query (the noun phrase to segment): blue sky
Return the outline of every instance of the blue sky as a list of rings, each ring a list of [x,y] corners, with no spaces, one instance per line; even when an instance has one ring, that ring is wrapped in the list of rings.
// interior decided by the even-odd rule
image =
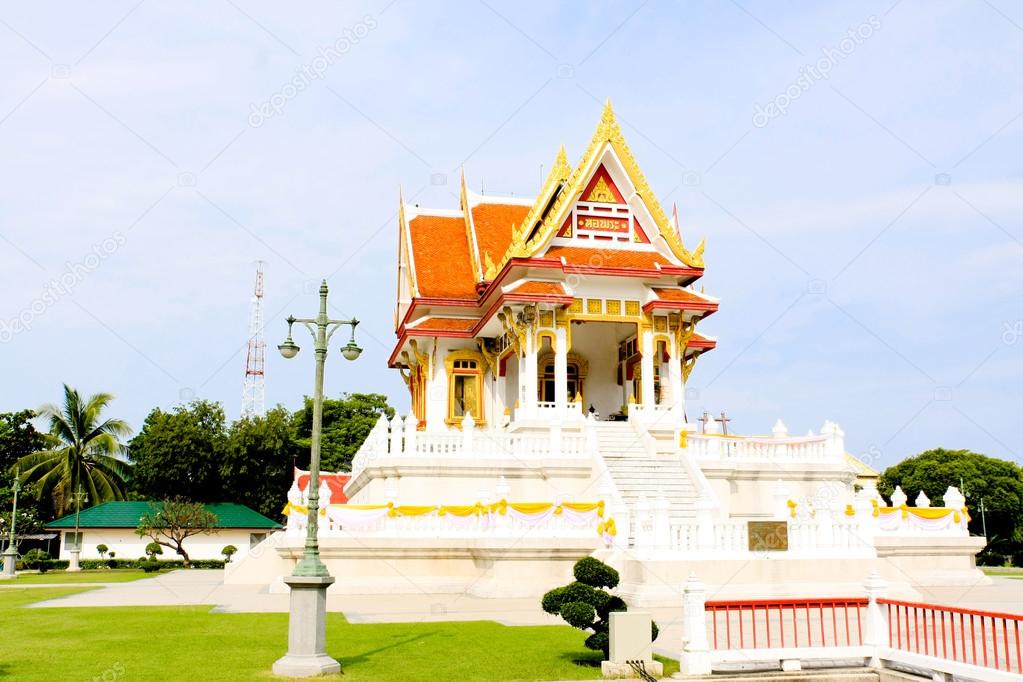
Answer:
[[[477,191],[530,196],[561,142],[574,162],[582,152],[609,96],[635,154],[663,205],[677,202],[686,241],[707,237],[705,286],[723,305],[700,330],[718,336],[720,347],[700,360],[691,378],[690,415],[726,410],[740,432],[767,432],[779,416],[797,433],[835,419],[846,431],[848,448],[882,468],[930,446],[963,447],[1017,460],[1023,455],[1020,385],[1023,375],[1023,187],[1018,173],[1023,144],[1023,10],[1006,0],[797,3],[741,2],[362,2],[286,4],[238,0],[183,3],[132,0],[89,6],[6,6],[0,13],[0,287],[0,411],[57,400],[61,382],[118,395],[113,409],[137,427],[152,406],[170,407],[191,395],[223,401],[232,418],[239,410],[253,261],[266,260],[267,339],[271,349],[285,334],[284,316],[314,313],[316,283],[328,276],[335,315],[359,317],[360,362],[328,361],[327,392],[380,391],[407,410],[405,386],[384,364],[391,346],[398,186],[412,202],[455,208],[459,167]],[[267,401],[295,408],[312,383],[311,353],[286,364],[274,351],[267,356]],[[302,72],[309,85],[296,92],[284,87]],[[278,105],[270,115],[254,115],[266,101]],[[825,59],[828,74],[806,69]]]

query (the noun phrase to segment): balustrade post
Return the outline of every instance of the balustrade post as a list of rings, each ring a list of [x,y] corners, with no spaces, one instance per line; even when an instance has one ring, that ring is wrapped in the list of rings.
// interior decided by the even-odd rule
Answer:
[[[400,457],[402,450],[402,440],[403,422],[400,416],[396,413],[390,423],[390,455],[393,457]]]
[[[416,441],[418,426],[418,420],[413,413],[409,413],[404,421],[404,450],[406,455],[413,456],[417,455]]]
[[[593,459],[598,452],[599,446],[596,425],[596,421],[592,413],[588,413],[585,418],[584,429],[585,442],[587,454]]]
[[[834,515],[833,501],[830,499],[823,499],[815,507],[815,519],[817,527],[817,536],[815,539],[818,547],[827,548],[832,548],[836,545],[835,538]]]
[[[714,517],[715,506],[714,502],[709,496],[700,496],[695,503],[695,513],[697,525],[696,536],[696,542],[698,550],[714,550],[716,545],[714,527],[715,515]]]
[[[307,516],[294,509],[289,509],[287,521],[287,535],[291,536],[295,536],[299,535],[300,527],[300,522]],[[303,492],[299,489],[296,477],[289,489],[287,495],[288,502],[294,506],[303,506]]]
[[[652,519],[653,548],[658,551],[665,551],[670,549],[671,543],[670,538],[669,501],[661,494],[654,501],[652,507],[653,514]]]
[[[889,626],[886,613],[887,608],[878,603],[878,599],[883,597],[887,590],[889,584],[875,571],[868,576],[864,584],[869,603],[866,608],[863,644],[871,649],[868,665],[874,668],[882,667],[879,655],[879,648],[890,646]]]
[[[467,456],[472,453],[475,427],[475,421],[470,411],[466,412],[461,421],[462,431],[462,444],[463,456]]]
[[[899,508],[907,503],[908,497],[901,488],[902,487],[897,485],[891,496],[891,506],[895,508]]]
[[[640,550],[647,550],[653,545],[652,530],[652,508],[649,500],[645,495],[641,495],[637,501],[635,508],[636,513],[635,524],[635,540],[636,548]]]
[[[789,521],[790,513],[788,506],[789,494],[788,488],[781,479],[777,479],[772,491],[774,503],[774,516],[775,520],[784,521]]]
[[[622,549],[628,549],[631,531],[632,517],[629,507],[624,501],[619,499],[609,506],[610,516],[615,522],[616,530],[616,534],[613,539],[614,545]]]
[[[560,415],[556,415],[550,420],[549,437],[549,455],[554,458],[560,457],[562,453],[562,421]]]
[[[943,496],[943,504],[945,508],[955,510],[956,514],[962,511],[966,506],[966,501],[964,496],[957,487],[949,486]],[[958,528],[968,534],[966,515],[961,513]]]
[[[706,590],[704,584],[691,572],[684,586],[682,599],[683,617],[683,650],[680,659],[680,672],[684,675],[710,675],[712,671],[709,642],[707,637],[705,604],[706,600]]]
[[[318,491],[319,498],[318,503],[320,518],[317,529],[318,535],[323,533],[324,530],[330,530],[326,515],[326,510],[331,502],[332,493],[326,479],[322,479]]]
[[[915,506],[919,508],[930,508],[930,500],[922,490],[921,490],[915,500]]]
[[[505,477],[501,476],[495,486],[494,491],[495,503],[508,500],[511,489]],[[502,530],[507,529],[511,526],[510,519],[507,515],[501,516],[498,511],[494,511],[491,517],[491,521],[495,530]]]

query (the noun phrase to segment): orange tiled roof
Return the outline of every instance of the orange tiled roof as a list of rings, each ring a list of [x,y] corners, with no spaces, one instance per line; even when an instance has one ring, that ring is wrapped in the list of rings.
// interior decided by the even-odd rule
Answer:
[[[419,215],[409,221],[409,225],[417,282],[420,294],[425,297],[468,299],[476,300],[475,284],[465,230],[465,220],[461,217]]]
[[[686,290],[680,289],[653,288],[654,292],[660,300],[678,302],[709,303],[706,299]]]
[[[560,283],[553,282],[527,281],[507,293],[513,294],[536,295],[561,296],[567,295],[564,288]]]
[[[524,205],[489,203],[481,203],[472,208],[472,217],[479,249],[479,261],[485,268],[485,254],[489,254],[492,261],[498,263],[507,251],[511,240],[513,226],[517,226],[525,217],[530,210],[530,206]]]
[[[623,268],[653,270],[657,265],[668,266],[673,265],[657,252],[647,251],[577,247],[551,246],[543,257],[555,259],[564,257],[568,265],[586,267]]]
[[[428,317],[417,323],[414,327],[410,327],[408,331],[469,331],[478,323],[479,319],[459,318]]]

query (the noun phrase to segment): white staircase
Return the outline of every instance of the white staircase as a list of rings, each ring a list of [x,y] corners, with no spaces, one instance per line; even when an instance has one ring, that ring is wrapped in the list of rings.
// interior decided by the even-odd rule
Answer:
[[[692,523],[695,519],[695,503],[698,493],[680,460],[681,454],[657,454],[648,450],[640,436],[628,422],[599,422],[595,424],[599,451],[606,463],[610,475],[622,497],[635,515],[637,501],[644,496],[651,502],[662,495],[669,501],[669,523]]]

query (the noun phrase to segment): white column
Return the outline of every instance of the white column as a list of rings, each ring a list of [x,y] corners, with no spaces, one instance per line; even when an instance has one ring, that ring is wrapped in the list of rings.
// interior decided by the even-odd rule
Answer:
[[[680,670],[683,675],[710,675],[712,671],[706,627],[705,605],[706,597],[706,590],[703,584],[692,572],[684,585],[683,596],[683,651],[680,661]]]
[[[523,362],[524,370],[520,374],[520,384],[522,388],[522,404],[527,414],[532,417],[536,417],[538,360],[536,340],[531,329],[526,335],[526,350]]]
[[[641,352],[641,373],[642,379],[640,400],[642,405],[642,410],[645,412],[653,409],[654,401],[654,362],[653,333],[651,329],[640,329]]]
[[[564,328],[560,327],[556,330],[555,357],[555,397],[556,409],[559,415],[564,415],[567,409],[568,402],[567,395],[567,355],[568,351],[567,344],[566,332]]]
[[[390,455],[393,457],[400,457],[402,453],[402,444],[403,420],[396,412],[390,423]]]
[[[684,355],[684,349],[679,349],[675,340],[671,343],[672,352],[670,360],[668,364],[668,383],[670,387],[670,392],[672,404],[672,409],[677,419],[681,421],[684,414],[685,403],[684,398],[684,390],[681,365]]]

